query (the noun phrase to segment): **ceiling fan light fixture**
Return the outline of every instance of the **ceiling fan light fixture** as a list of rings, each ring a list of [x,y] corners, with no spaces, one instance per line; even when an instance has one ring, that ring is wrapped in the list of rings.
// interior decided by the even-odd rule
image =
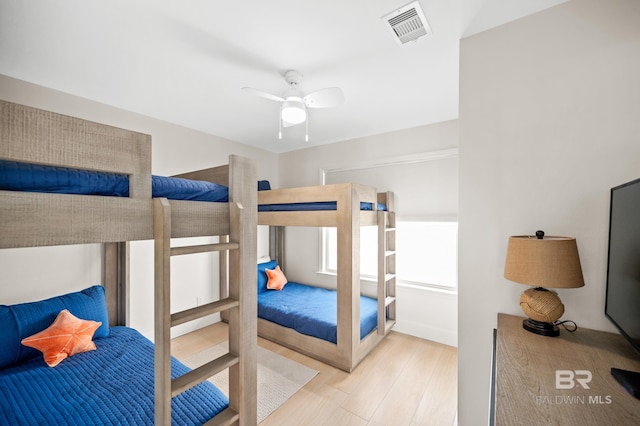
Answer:
[[[309,142],[309,121],[306,113],[307,108],[324,108],[337,107],[345,102],[344,92],[338,87],[330,87],[314,91],[305,95],[297,88],[302,79],[302,74],[294,70],[290,70],[285,73],[284,77],[289,87],[283,96],[279,96],[249,87],[243,87],[242,90],[260,97],[281,103],[278,127],[278,137],[281,141],[283,134],[282,129],[297,125],[306,122],[305,135],[305,141]]]
[[[302,101],[288,100],[283,103],[281,109],[281,117],[282,121],[286,122],[293,125],[301,123],[305,121],[307,116],[305,106]]]

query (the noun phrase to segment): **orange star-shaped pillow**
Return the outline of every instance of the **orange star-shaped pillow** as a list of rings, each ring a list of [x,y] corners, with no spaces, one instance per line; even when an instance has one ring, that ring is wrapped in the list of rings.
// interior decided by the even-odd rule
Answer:
[[[279,264],[275,269],[271,270],[269,269],[265,269],[268,278],[267,287],[268,289],[277,290],[282,290],[287,282],[288,282],[284,274],[281,270]]]
[[[92,339],[96,329],[101,326],[101,322],[79,319],[65,309],[60,312],[51,326],[44,330],[22,340],[21,343],[26,346],[32,347],[43,352],[45,362],[51,367],[54,367],[66,358],[79,353],[95,350],[96,347]]]

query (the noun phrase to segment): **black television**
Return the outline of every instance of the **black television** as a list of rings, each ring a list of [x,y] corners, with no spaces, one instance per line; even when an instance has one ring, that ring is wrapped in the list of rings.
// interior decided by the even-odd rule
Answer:
[[[640,353],[640,178],[611,189],[606,292],[605,314],[635,349]],[[640,399],[640,372],[635,372],[612,368],[611,373],[622,386],[635,397]]]

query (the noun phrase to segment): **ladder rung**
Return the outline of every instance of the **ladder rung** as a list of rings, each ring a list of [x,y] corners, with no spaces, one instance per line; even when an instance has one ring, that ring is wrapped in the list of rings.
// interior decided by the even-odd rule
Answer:
[[[387,274],[385,274],[385,278],[384,281],[387,282],[391,281],[391,280],[395,279],[396,275],[397,274],[393,274],[389,273]]]
[[[387,250],[389,251],[385,251],[385,257],[389,257],[392,256],[396,254],[396,251],[392,250]]]
[[[385,228],[385,232],[392,232],[396,231],[396,228],[394,227],[387,227],[389,228]]]
[[[236,411],[229,407],[226,408],[226,409],[216,415],[216,416],[205,423],[204,426],[228,426],[233,424],[239,420],[239,415]]]
[[[239,243],[230,242],[232,243],[219,243],[199,245],[176,247],[171,248],[171,256],[191,254],[207,252],[221,251],[239,249]]]
[[[207,363],[171,381],[171,392],[173,397],[189,389],[221,371],[234,365],[239,362],[239,358],[232,354],[228,353]]]
[[[392,319],[389,319],[385,320],[381,327],[378,328],[378,335],[386,335],[394,325],[395,325],[396,321]]]
[[[230,298],[226,298],[221,300],[209,303],[183,311],[175,313],[171,315],[171,326],[173,327],[190,321],[233,308],[239,306],[238,300]]]
[[[391,296],[387,296],[385,299],[385,307],[387,307],[393,303],[395,303],[396,299],[396,298]]]
[[[395,325],[396,321],[394,320],[386,320],[385,325],[385,332],[386,332],[392,328]]]

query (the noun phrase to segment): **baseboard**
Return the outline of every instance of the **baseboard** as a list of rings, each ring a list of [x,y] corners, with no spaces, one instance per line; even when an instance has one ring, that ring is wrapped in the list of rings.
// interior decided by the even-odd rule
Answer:
[[[402,333],[433,341],[454,347],[458,347],[458,341],[457,330],[453,331],[430,326],[415,322],[398,320],[393,330]]]

